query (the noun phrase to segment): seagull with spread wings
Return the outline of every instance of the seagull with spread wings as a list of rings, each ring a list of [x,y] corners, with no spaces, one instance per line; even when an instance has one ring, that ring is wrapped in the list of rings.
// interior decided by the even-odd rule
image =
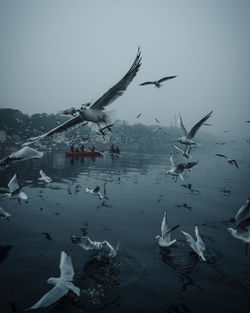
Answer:
[[[228,158],[228,157],[222,154],[216,154],[216,156],[222,157],[226,159],[229,164],[234,165],[235,165],[237,169],[239,169],[238,164],[236,161],[236,160]]]
[[[78,296],[80,296],[80,289],[77,287],[72,283],[74,275],[74,271],[73,269],[71,257],[64,251],[61,252],[60,265],[60,276],[59,278],[55,278],[53,277],[48,279],[46,282],[55,286],[47,293],[35,304],[31,307],[25,310],[27,310],[45,308],[57,301],[61,298],[68,293],[69,289],[70,290]]]
[[[164,77],[160,79],[157,81],[148,81],[140,84],[140,86],[151,85],[155,85],[155,87],[159,88],[163,85],[161,83],[167,80],[172,79],[178,76],[176,76],[176,75],[174,76],[170,76]]]
[[[139,48],[135,59],[129,70],[124,77],[104,94],[97,100],[93,104],[89,103],[84,104],[78,109],[68,110],[67,114],[77,114],[77,115],[60,125],[46,133],[37,137],[30,138],[28,142],[23,145],[28,145],[43,138],[60,132],[77,125],[81,124],[85,125],[89,122],[96,123],[101,131],[100,123],[104,123],[106,126],[110,121],[110,114],[107,112],[105,112],[105,108],[112,103],[119,97],[122,96],[125,91],[129,85],[135,77],[141,65],[141,53]]]
[[[181,231],[182,233],[185,237],[189,245],[193,250],[200,258],[202,261],[206,261],[206,259],[204,255],[204,252],[206,249],[205,245],[199,233],[199,231],[198,226],[195,226],[195,228],[196,242],[191,235],[183,231]]]
[[[168,226],[167,217],[167,212],[165,212],[164,215],[161,226],[161,236],[157,235],[156,238],[159,242],[159,245],[162,247],[168,247],[172,245],[176,242],[176,239],[171,240],[171,235],[172,231],[173,231],[181,225],[182,224],[179,224],[171,228]]]
[[[38,159],[42,157],[43,156],[43,152],[40,152],[32,148],[28,147],[24,147],[10,154],[0,161],[0,166],[4,166],[6,167],[10,166],[12,162],[30,159]]]
[[[229,231],[233,237],[242,241],[246,243],[246,254],[247,252],[247,246],[250,242],[250,198],[246,200],[246,201],[240,208],[236,214],[235,219],[235,221],[236,229],[231,228],[227,228],[227,231]]]
[[[5,193],[6,196],[12,199],[18,199],[19,204],[20,204],[20,200],[26,200],[28,199],[27,195],[23,192],[21,191],[22,187],[21,188],[18,182],[18,174],[15,174],[12,178],[8,184],[9,192],[10,193]]]
[[[185,163],[181,163],[177,164],[176,163],[174,159],[173,154],[170,155],[171,169],[166,172],[167,175],[169,175],[173,176],[173,180],[175,177],[175,183],[179,177],[182,180],[184,180],[183,173],[184,175],[185,170],[187,170],[198,164],[198,161],[194,161]]]
[[[179,116],[179,120],[180,126],[183,136],[183,137],[177,139],[177,141],[181,143],[186,145],[186,146],[190,145],[194,145],[196,144],[194,140],[193,139],[199,129],[210,116],[214,112],[212,111],[204,117],[197,123],[192,128],[188,133],[183,123],[182,118],[180,113]]]
[[[119,241],[116,248],[113,247],[109,242],[105,240],[101,242],[95,241],[93,241],[87,236],[78,237],[73,235],[72,237],[71,235],[71,239],[73,243],[78,245],[84,249],[85,250],[91,250],[95,252],[97,252],[97,258],[100,259],[103,257],[114,258],[117,254],[117,252],[119,248]]]

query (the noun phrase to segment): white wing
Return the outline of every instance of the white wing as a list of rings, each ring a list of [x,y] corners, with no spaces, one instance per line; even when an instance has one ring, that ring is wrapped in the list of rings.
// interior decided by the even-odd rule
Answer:
[[[27,142],[23,143],[22,146],[26,146],[31,144],[44,138],[45,137],[53,135],[53,134],[61,132],[70,128],[78,125],[83,124],[82,126],[86,125],[88,123],[82,119],[81,116],[77,115],[77,116],[70,119],[58,126],[49,131],[48,132],[36,137],[29,138]],[[86,123],[83,123],[84,122]]]
[[[17,180],[17,174],[15,174],[12,178],[8,184],[8,187],[10,191],[10,193],[14,193],[16,191],[20,189],[20,187]]]
[[[182,120],[181,114],[179,112],[179,122],[180,126],[183,136],[187,136],[187,132]]]
[[[73,280],[74,272],[73,268],[72,263],[71,257],[64,251],[61,252],[60,267],[59,265],[61,273],[60,278],[65,281],[71,281]]]
[[[52,179],[45,174],[42,170],[40,170],[40,174],[43,181],[44,180],[46,182],[52,182]]]
[[[48,307],[48,306],[57,301],[67,293],[69,289],[67,288],[66,284],[59,283],[55,286],[39,300],[36,304],[29,308],[30,309],[35,309]]]
[[[98,110],[102,110],[108,105],[115,101],[118,97],[122,95],[132,81],[136,75],[140,67],[141,63],[141,55],[140,50],[138,47],[138,51],[135,59],[131,67],[125,76],[115,85],[111,88],[101,97],[91,106],[91,109]]]
[[[198,254],[198,250],[197,249],[196,244],[192,236],[189,234],[183,231],[181,231],[186,238],[187,241],[191,248]]]
[[[183,154],[184,152],[184,151],[175,145],[174,144],[174,148],[180,153]]]
[[[173,154],[171,154],[170,157],[171,166],[173,169],[176,168],[176,164],[174,160]]]
[[[196,243],[197,247],[201,249],[200,250],[204,252],[206,249],[205,245],[201,237],[200,236],[198,226],[195,226],[195,232],[197,240]]]
[[[37,158],[41,158],[43,156],[43,152],[40,152],[32,148],[28,147],[24,147],[20,149],[19,150],[12,153],[8,156],[8,158],[13,159],[24,159]]]
[[[161,234],[163,239],[166,239],[164,238],[169,229],[167,221],[167,212],[165,211],[162,222],[161,227]]]
[[[237,225],[242,221],[248,218],[249,216],[250,218],[250,201],[248,198],[245,203],[241,206],[237,213],[235,217],[236,225]]]

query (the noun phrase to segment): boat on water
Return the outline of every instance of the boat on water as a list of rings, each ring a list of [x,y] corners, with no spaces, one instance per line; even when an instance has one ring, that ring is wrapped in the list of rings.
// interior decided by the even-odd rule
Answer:
[[[90,151],[86,150],[87,151],[71,152],[66,152],[66,156],[71,157],[76,157],[74,156],[80,157],[78,156],[83,157],[93,157],[102,156],[102,153],[105,151],[103,150]]]

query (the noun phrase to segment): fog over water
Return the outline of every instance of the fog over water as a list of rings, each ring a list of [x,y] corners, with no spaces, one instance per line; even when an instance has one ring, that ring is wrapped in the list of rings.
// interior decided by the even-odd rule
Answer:
[[[124,1],[118,0],[96,1],[77,1],[54,0],[34,1],[30,0],[14,1],[0,1],[0,38],[1,42],[0,59],[0,107],[17,108],[28,114],[39,112],[55,113],[62,109],[95,100],[117,82],[126,72],[132,63],[139,45],[142,51],[142,66],[137,76],[124,95],[110,107],[116,110],[115,117],[132,123],[137,122],[136,115],[142,112],[140,122],[147,124],[154,124],[154,117],[160,118],[163,125],[168,125],[173,122],[175,114],[182,113],[184,120],[189,127],[207,113],[214,110],[210,132],[219,133],[226,129],[231,129],[233,136],[246,136],[249,132],[249,128],[244,121],[250,119],[249,104],[249,66],[250,44],[249,38],[250,16],[250,2],[246,0],[236,1],[224,0],[200,1],[196,0],[168,1],[163,0],[151,1]],[[150,86],[138,86],[142,81],[155,80],[167,75],[179,75],[173,80],[165,82],[161,89]]]

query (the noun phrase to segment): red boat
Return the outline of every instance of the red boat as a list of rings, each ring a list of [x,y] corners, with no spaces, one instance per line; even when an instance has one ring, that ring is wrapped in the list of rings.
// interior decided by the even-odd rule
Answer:
[[[103,154],[104,150],[98,150],[96,151],[87,151],[71,152],[66,152],[66,156],[75,157],[75,156],[86,157],[93,157],[102,156],[102,152]]]

